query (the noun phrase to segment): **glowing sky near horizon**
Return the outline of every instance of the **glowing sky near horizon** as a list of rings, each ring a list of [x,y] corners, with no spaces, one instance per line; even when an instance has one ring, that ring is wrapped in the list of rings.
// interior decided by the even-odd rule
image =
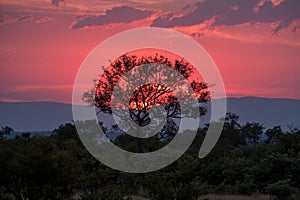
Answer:
[[[205,48],[217,65],[223,77],[227,94],[232,97],[251,96],[256,96],[272,98],[285,98],[300,99],[300,57],[300,5],[299,0],[230,0],[226,1],[210,0],[190,0],[186,1],[170,0],[159,1],[155,0],[142,1],[138,0],[105,0],[101,1],[87,0],[29,0],[25,1],[15,0],[6,1],[0,0],[0,70],[0,101],[40,101],[71,102],[73,83],[78,69],[85,58],[92,49],[103,40],[119,32],[133,28],[154,26],[174,29],[190,36]]]

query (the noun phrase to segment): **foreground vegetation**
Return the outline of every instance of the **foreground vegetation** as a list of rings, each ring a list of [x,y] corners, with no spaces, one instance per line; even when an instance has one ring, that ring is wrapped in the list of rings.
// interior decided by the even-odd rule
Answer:
[[[144,174],[129,174],[113,170],[103,165],[91,156],[84,147],[78,137],[74,125],[70,123],[62,125],[56,129],[50,137],[32,136],[26,133],[13,139],[0,139],[0,199],[103,199],[110,200],[129,199],[133,196],[141,196],[149,199],[162,200],[175,199],[179,200],[196,199],[205,194],[250,195],[268,194],[274,199],[299,199],[300,183],[300,130],[292,129],[286,132],[282,131],[280,127],[264,130],[262,125],[257,123],[247,123],[243,125],[238,123],[238,117],[233,114],[228,114],[223,132],[219,141],[211,153],[203,159],[198,159],[197,155],[205,134],[207,127],[199,129],[197,137],[187,152],[178,160],[166,168],[155,172]],[[114,142],[120,147],[129,147],[133,152],[136,147],[136,143],[121,136]],[[146,148],[155,150],[169,141],[153,140]]]

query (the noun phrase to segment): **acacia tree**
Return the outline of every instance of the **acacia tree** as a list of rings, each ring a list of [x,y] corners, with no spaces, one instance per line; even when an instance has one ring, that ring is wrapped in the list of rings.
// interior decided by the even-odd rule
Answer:
[[[113,109],[115,114],[121,118],[129,118],[125,120],[131,120],[139,126],[147,126],[151,120],[149,110],[155,106],[162,105],[165,111],[166,119],[166,123],[162,130],[156,135],[157,139],[169,139],[176,134],[176,125],[174,119],[183,117],[181,110],[184,104],[191,104],[191,95],[200,105],[196,105],[202,116],[206,113],[205,103],[209,100],[210,97],[207,84],[200,80],[195,71],[193,66],[183,59],[170,59],[162,55],[155,54],[154,56],[140,56],[124,54],[116,60],[110,64],[96,83],[95,88],[83,94],[82,99],[86,102],[95,105],[98,109],[98,113],[112,113]],[[141,138],[136,138],[138,151],[139,153],[144,151]],[[113,105],[113,93],[119,94],[117,103]],[[185,84],[187,80],[194,93],[190,94]],[[124,106],[128,106],[129,115],[124,115]],[[132,90],[131,97],[120,95]],[[178,96],[186,98],[184,102],[178,102]],[[139,70],[142,65],[151,65],[150,68],[143,68],[143,70]],[[171,87],[181,87],[175,95],[173,88]],[[162,81],[167,84],[157,84],[155,80]],[[190,112],[187,117],[193,117],[194,112]],[[130,71],[133,73],[128,73]]]

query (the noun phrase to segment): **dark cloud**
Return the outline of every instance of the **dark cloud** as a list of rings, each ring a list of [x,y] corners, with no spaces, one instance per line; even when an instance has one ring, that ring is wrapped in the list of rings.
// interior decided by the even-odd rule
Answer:
[[[105,15],[95,16],[89,16],[82,19],[75,23],[71,28],[73,29],[77,29],[92,26],[99,26],[108,24],[113,23],[129,23],[138,20],[144,19],[148,17],[153,14],[153,12],[149,10],[141,10],[126,6],[121,6],[123,7],[116,7],[110,10],[106,11]]]
[[[154,21],[152,25],[153,26],[164,27],[171,28],[169,27],[182,26],[189,26],[193,25],[200,24],[205,21],[210,19],[215,16],[222,14],[220,13],[225,13],[229,11],[229,8],[235,5],[236,0],[228,0],[220,2],[219,0],[207,0],[205,1],[200,3],[196,3],[195,5],[195,9],[191,12],[183,16],[179,17],[175,17],[171,19],[167,19],[159,18],[155,20]],[[255,6],[255,0],[253,0]]]
[[[33,16],[31,15],[23,15],[15,14],[11,14],[9,15],[1,15],[0,18],[0,25],[13,24],[13,23],[22,22],[32,21],[33,20]]]
[[[192,12],[180,17],[170,18],[165,19],[161,17],[153,21],[151,26],[160,27],[166,27],[168,28],[178,26],[189,26],[203,23],[205,21],[214,18],[215,22],[211,26],[224,25],[233,25],[250,22],[250,23],[263,22],[267,23],[274,22],[280,22],[280,24],[271,32],[275,33],[279,31],[284,28],[287,28],[294,21],[300,18],[300,0],[286,0],[277,6],[274,6],[271,1],[267,1],[259,8],[257,12],[254,12],[254,8],[256,8],[260,0],[228,0],[224,1],[214,0],[205,0],[207,1],[196,3],[195,8]]]
[[[18,19],[19,22],[32,21],[33,20],[33,16],[31,15],[26,15],[24,16],[23,16],[19,18]]]
[[[61,6],[65,4],[67,0],[51,0],[51,5],[59,7],[57,6]]]

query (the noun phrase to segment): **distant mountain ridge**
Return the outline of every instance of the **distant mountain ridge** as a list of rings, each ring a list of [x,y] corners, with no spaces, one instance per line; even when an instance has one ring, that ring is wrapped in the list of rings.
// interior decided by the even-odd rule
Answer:
[[[70,104],[50,102],[0,102],[0,127],[5,126],[9,126],[18,131],[52,131],[60,125],[69,122],[73,121],[72,110],[72,105]],[[300,100],[276,98],[245,97],[244,97],[239,98],[227,98],[227,112],[236,113],[240,118],[240,123],[251,122],[255,122],[262,123],[267,129],[276,125],[281,125],[283,129],[287,129],[289,125],[300,128]],[[205,123],[209,121],[209,115],[204,118]],[[84,106],[80,106],[84,110],[88,109]]]
[[[227,100],[227,112],[235,113],[239,116],[239,120],[241,124],[248,122],[256,122],[261,123],[267,128],[271,128],[278,125],[282,126],[283,129],[287,130],[290,125],[300,128],[300,100],[279,98],[272,98],[250,97],[246,97],[236,98],[228,97]]]

